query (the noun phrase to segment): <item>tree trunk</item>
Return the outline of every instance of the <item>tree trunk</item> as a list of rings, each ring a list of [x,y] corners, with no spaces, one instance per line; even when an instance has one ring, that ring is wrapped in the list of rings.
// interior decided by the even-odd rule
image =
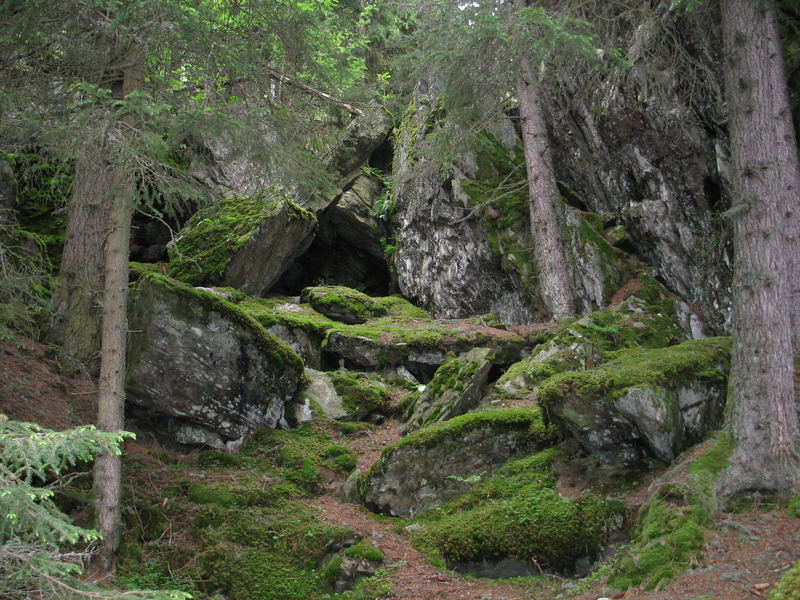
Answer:
[[[133,180],[124,163],[115,165],[115,185],[108,209],[109,229],[104,250],[104,282],[102,332],[97,425],[102,431],[117,431],[124,427],[127,324],[127,303],[130,237],[133,203]],[[108,567],[119,545],[121,525],[120,507],[122,486],[121,458],[119,454],[99,453],[95,461],[94,480],[98,526],[102,539],[98,558]],[[133,66],[126,69],[122,83],[114,88],[114,97],[121,98],[140,88],[143,80],[143,56],[133,49],[128,54],[127,63]],[[126,114],[121,120],[126,132],[135,129],[136,121],[134,115]]]
[[[535,244],[534,253],[538,274],[538,284],[546,307],[554,320],[575,316],[575,302],[571,276],[561,238],[561,227],[559,221],[559,197],[553,168],[551,151],[535,75],[527,58],[523,58],[521,63],[523,77],[517,82],[517,92],[521,121],[522,137],[528,181],[529,195],[528,201],[532,236]]]
[[[100,327],[102,311],[102,268],[103,262],[102,247],[108,224],[108,199],[111,195],[114,182],[114,171],[106,159],[106,149],[97,144],[80,150],[76,159],[73,189],[69,205],[65,244],[62,256],[59,281],[54,294],[53,318],[51,324],[51,339],[61,347],[61,361],[72,369],[83,364],[96,374],[100,341]]]
[[[791,296],[798,279],[790,281],[796,266],[789,241],[796,240],[797,207],[800,173],[774,12],[767,3],[748,0],[727,0],[723,5],[723,24],[726,48],[726,90],[729,109],[734,197],[734,275],[733,352],[727,423],[735,441],[735,449],[719,486],[724,498],[741,491],[765,489],[784,493],[800,487],[800,461],[798,457],[798,418],[794,392],[792,351]]]

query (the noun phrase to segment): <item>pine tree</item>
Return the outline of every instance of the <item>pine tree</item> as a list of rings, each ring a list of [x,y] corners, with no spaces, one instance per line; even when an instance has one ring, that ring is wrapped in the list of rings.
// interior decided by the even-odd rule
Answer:
[[[97,541],[101,537],[97,531],[76,526],[54,503],[53,498],[61,483],[65,472],[82,462],[89,461],[101,450],[113,454],[119,454],[121,441],[134,435],[124,432],[100,432],[90,425],[59,432],[46,429],[31,423],[12,421],[0,413],[0,543],[0,597],[12,599],[33,597],[64,598],[93,596],[100,598],[111,598],[119,594],[83,584],[76,578],[80,573],[80,561],[90,555],[86,545]],[[134,593],[138,598],[183,598],[183,593]]]

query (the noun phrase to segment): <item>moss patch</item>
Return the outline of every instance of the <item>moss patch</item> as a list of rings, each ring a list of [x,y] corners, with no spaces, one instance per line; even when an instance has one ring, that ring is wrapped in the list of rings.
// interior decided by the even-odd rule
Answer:
[[[377,377],[370,377],[365,374],[361,376],[345,371],[340,370],[329,373],[332,382],[337,392],[342,399],[343,406],[352,420],[358,421],[375,412],[388,413],[391,400],[390,393],[385,385]]]
[[[526,560],[534,559],[544,567],[562,570],[570,570],[578,557],[597,555],[607,523],[620,508],[615,504],[593,497],[587,497],[577,502],[562,498],[554,489],[555,479],[551,464],[558,451],[550,449],[525,458],[509,462],[492,477],[470,489],[466,494],[428,513],[419,519],[424,528],[413,537],[415,545],[429,555],[439,554],[449,565],[461,561],[494,560],[510,557]]]
[[[685,485],[671,484],[663,487],[639,521],[628,552],[614,569],[608,582],[611,587],[623,589],[639,585],[650,591],[666,584],[682,571],[701,560],[704,541],[704,528],[710,524],[710,518],[713,512],[713,487],[716,480],[725,467],[734,446],[732,438],[726,434],[721,435],[686,467],[687,476]]]
[[[731,345],[730,338],[717,337],[692,340],[672,347],[646,350],[640,349],[627,349],[606,353],[607,362],[592,370],[563,372],[548,378],[539,386],[538,399],[545,406],[558,402],[565,394],[570,393],[584,399],[604,397],[610,400],[621,397],[628,389],[638,386],[657,386],[676,387],[689,377],[717,381],[723,381],[728,370]]]
[[[783,575],[774,589],[773,589],[768,598],[770,600],[796,600],[800,595],[800,560],[796,564]]]
[[[373,562],[380,562],[384,560],[384,554],[372,543],[365,541],[361,541],[347,548],[344,552],[345,556],[356,559],[361,559]]]

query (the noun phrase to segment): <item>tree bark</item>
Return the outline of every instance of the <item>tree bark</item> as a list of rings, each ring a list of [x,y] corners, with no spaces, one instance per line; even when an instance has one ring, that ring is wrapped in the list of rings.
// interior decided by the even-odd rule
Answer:
[[[99,380],[97,425],[103,431],[118,431],[124,428],[127,322],[127,303],[130,237],[133,206],[133,180],[124,163],[115,165],[115,185],[108,206],[109,228],[104,250],[104,281],[100,376]],[[100,452],[95,459],[94,480],[98,526],[102,539],[98,558],[108,567],[120,541],[121,521],[120,511],[122,484],[121,455]],[[114,97],[122,98],[141,88],[143,80],[143,56],[135,49],[128,52],[127,64],[134,65],[126,69],[121,84],[113,89]],[[136,121],[134,115],[126,114],[120,119],[126,131],[135,129]],[[125,134],[119,137],[124,142]]]
[[[561,226],[559,222],[559,196],[552,163],[552,155],[547,133],[543,109],[540,101],[536,77],[527,58],[522,58],[521,65],[523,77],[517,82],[517,92],[521,121],[522,137],[528,181],[529,195],[528,201],[531,231],[535,246],[534,254],[537,267],[539,288],[546,307],[554,320],[575,316],[575,302],[572,281],[561,237]]]
[[[793,380],[792,313],[797,314],[792,298],[797,282],[795,251],[800,172],[774,11],[768,3],[748,0],[727,0],[723,5],[723,26],[726,48],[726,91],[729,111],[734,195],[734,269],[733,356],[727,422],[736,446],[719,486],[723,497],[751,490],[771,490],[784,493],[800,488],[800,461],[798,457],[798,419]]]
[[[102,273],[103,258],[102,251],[103,241],[107,232],[108,218],[107,200],[111,196],[114,183],[114,171],[106,159],[106,149],[98,144],[83,148],[78,153],[75,164],[75,174],[71,199],[69,204],[65,243],[60,268],[60,277],[55,293],[50,335],[52,341],[61,347],[61,361],[72,369],[81,364],[96,374],[100,341],[103,284]]]

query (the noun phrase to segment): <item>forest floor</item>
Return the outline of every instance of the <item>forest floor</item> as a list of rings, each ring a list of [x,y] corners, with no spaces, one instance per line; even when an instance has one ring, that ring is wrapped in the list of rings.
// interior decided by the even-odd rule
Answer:
[[[320,509],[321,520],[352,529],[376,544],[385,554],[392,590],[388,598],[399,600],[548,600],[561,599],[592,600],[623,597],[630,600],[734,600],[765,598],[784,570],[800,558],[800,519],[790,518],[781,507],[755,505],[749,512],[720,514],[707,534],[703,562],[678,577],[663,590],[649,592],[631,589],[620,595],[606,588],[600,579],[578,595],[569,591],[570,583],[557,577],[532,578],[498,581],[470,578],[432,567],[389,520],[377,519],[362,507],[341,502],[332,495],[338,482],[330,482],[328,493],[307,501]],[[87,376],[64,378],[59,373],[58,366],[48,347],[19,338],[14,342],[0,342],[0,410],[12,419],[36,422],[58,430],[93,421],[93,384]],[[351,444],[362,470],[376,460],[383,448],[400,437],[400,423],[388,421],[352,439]],[[634,510],[646,499],[649,480],[620,498]],[[128,452],[137,460],[147,460],[150,441],[129,442]],[[567,473],[561,475],[571,477],[568,487],[581,489],[580,473]]]

